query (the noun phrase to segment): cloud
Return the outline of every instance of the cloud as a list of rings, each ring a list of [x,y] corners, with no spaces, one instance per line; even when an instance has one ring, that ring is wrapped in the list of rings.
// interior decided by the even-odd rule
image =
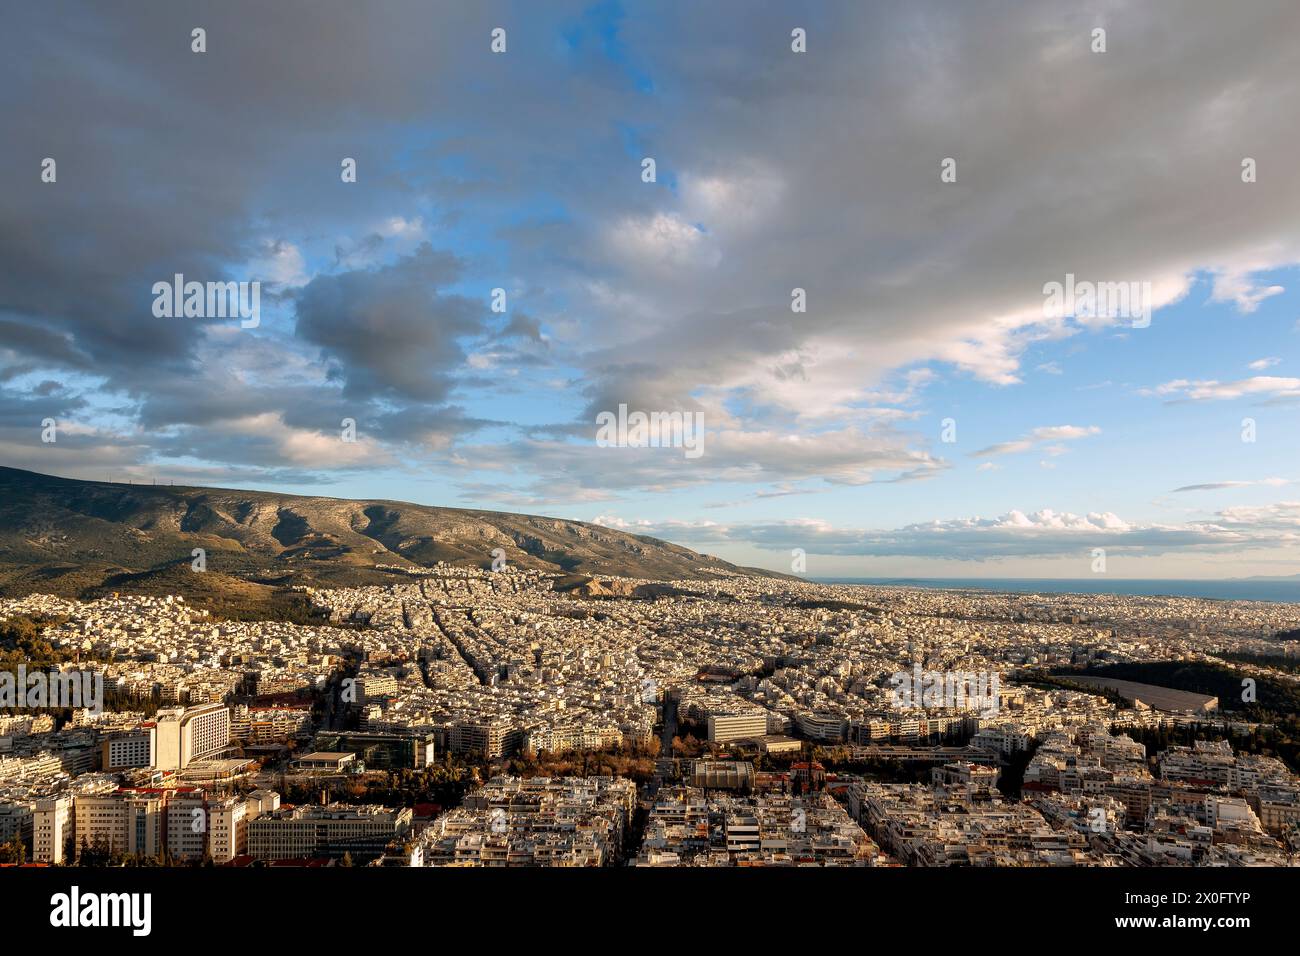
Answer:
[[[1247,367],[1253,371],[1263,371],[1280,364],[1281,359],[1276,357],[1267,357],[1249,363]]]
[[[1265,299],[1282,293],[1286,290],[1280,285],[1262,286],[1252,281],[1248,270],[1230,272],[1219,271],[1214,278],[1210,300],[1217,302],[1233,302],[1242,313],[1250,313],[1256,311],[1260,303]]]
[[[730,525],[712,522],[641,522],[613,524],[615,517],[604,514],[595,521],[693,546],[748,544],[764,550],[787,551],[798,546],[811,554],[874,557],[910,557],[980,561],[1010,557],[1041,558],[1088,555],[1092,548],[1101,547],[1118,554],[1155,555],[1183,552],[1214,552],[1293,546],[1300,542],[1300,502],[1281,502],[1266,507],[1226,509],[1212,520],[1181,525],[1132,524],[1109,512],[1082,515],[1044,510],[1030,513],[1014,510],[994,518],[959,518],[911,524],[892,530],[845,528],[817,518]]]
[[[635,491],[664,491],[731,482],[749,484],[808,482],[820,487],[851,486],[919,480],[938,474],[949,466],[941,459],[909,447],[900,435],[884,428],[871,431],[844,429],[803,436],[709,427],[706,416],[701,456],[687,459],[682,448],[595,447],[595,424],[586,427],[585,440],[524,440],[501,444],[462,445],[453,463],[463,471],[497,472],[525,483],[526,491],[513,490],[510,499],[538,504],[611,498],[619,493]]]
[[[1143,395],[1168,396],[1193,401],[1233,400],[1245,397],[1263,397],[1273,399],[1289,399],[1300,398],[1300,378],[1268,376],[1255,376],[1224,383],[1216,380],[1175,380],[1150,388],[1139,390]]]
[[[709,268],[717,264],[720,253],[710,243],[703,229],[685,221],[676,214],[660,212],[647,217],[629,217],[619,221],[612,226],[607,237],[610,248],[631,266],[640,269],[650,268],[668,271],[684,269]]]
[[[1291,0],[1259,0],[1245,9],[1192,0],[1176,21],[1139,2],[1108,6],[1109,25],[1139,57],[1087,52],[1094,15],[1068,0],[1015,8],[1013,17],[943,3],[810,5],[810,53],[788,53],[790,11],[778,5],[668,0],[651,17],[584,2],[441,4],[394,0],[372,9],[339,0],[229,1],[204,10],[210,51],[190,53],[191,10],[159,0],[119,6],[52,0],[10,10],[0,42],[10,81],[0,88],[7,140],[33,148],[0,151],[0,178],[32,187],[8,191],[0,215],[0,381],[60,379],[91,412],[111,405],[136,455],[171,460],[183,448],[198,461],[283,475],[352,466],[313,441],[350,413],[393,456],[454,447],[467,475],[476,467],[527,482],[530,494],[585,500],[602,489],[675,488],[704,481],[857,483],[933,475],[944,467],[908,427],[932,381],[898,382],[899,371],[934,364],[935,374],[1012,387],[1035,345],[1089,334],[1102,324],[1045,316],[1042,287],[1070,272],[1090,281],[1150,281],[1157,308],[1184,297],[1195,275],[1213,275],[1212,298],[1248,313],[1278,289],[1260,277],[1300,260],[1300,179],[1279,173],[1300,148],[1297,124],[1275,122],[1300,98],[1300,65]],[[527,407],[555,400],[554,380],[569,382],[568,427],[622,401],[648,409],[704,409],[717,436],[700,468],[640,463],[572,442],[512,443],[512,429],[465,445],[509,380]],[[150,285],[177,272],[202,280],[264,278],[282,296],[255,334],[208,320],[157,320],[149,313]],[[486,291],[520,276],[528,311],[502,330],[485,308]],[[1260,163],[1260,181],[1245,186],[1221,144],[1242,143]],[[976,453],[993,456],[1074,439],[1031,434]],[[487,56],[484,23],[510,23],[510,54]],[[58,184],[38,184],[32,158],[49,153],[59,160]],[[1281,384],[1250,395],[1291,400],[1297,379],[1256,379]],[[658,158],[660,183],[639,182],[641,156]],[[938,161],[956,155],[958,181],[939,183]],[[339,160],[357,159],[358,183],[340,183]],[[790,311],[794,287],[807,290],[807,312]],[[1184,383],[1214,393],[1241,383]]]
[[[1173,489],[1173,493],[1226,489],[1231,488],[1254,486],[1281,487],[1291,483],[1288,479],[1278,478],[1268,478],[1259,480],[1249,481],[1235,480],[1188,485]]]
[[[970,453],[970,457],[990,457],[1023,452],[1050,442],[1072,441],[1101,433],[1099,426],[1084,426],[1062,425],[1040,427],[1035,429],[1018,439],[1000,443]],[[1065,447],[1058,445],[1048,445],[1046,449],[1050,455],[1064,454]]]
[[[323,356],[334,364],[335,374],[344,384],[345,397],[387,396],[415,402],[443,401],[451,389],[451,374],[466,361],[461,339],[484,332],[487,304],[437,290],[459,278],[461,266],[454,257],[423,243],[416,253],[388,266],[314,277],[296,296],[297,335],[306,342],[319,346]]]

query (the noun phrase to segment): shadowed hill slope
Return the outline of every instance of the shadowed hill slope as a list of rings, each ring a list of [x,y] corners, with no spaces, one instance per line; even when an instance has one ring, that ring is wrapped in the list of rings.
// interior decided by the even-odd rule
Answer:
[[[698,579],[747,570],[660,540],[577,521],[516,514],[436,507],[381,500],[354,500],[198,487],[135,485],[65,479],[0,466],[0,592],[12,594],[39,591],[75,595],[117,582],[146,584],[150,575],[173,579],[172,568],[189,565],[193,548],[204,548],[208,571],[264,585],[381,583],[391,579],[392,568],[416,570],[441,562],[489,568],[493,549],[503,548],[510,565],[561,574],[615,575],[656,579]]]

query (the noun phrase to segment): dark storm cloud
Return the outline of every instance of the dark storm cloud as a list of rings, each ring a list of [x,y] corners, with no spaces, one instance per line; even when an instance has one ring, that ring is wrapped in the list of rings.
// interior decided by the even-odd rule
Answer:
[[[457,279],[461,270],[455,258],[424,245],[413,255],[387,267],[316,277],[297,295],[297,334],[303,341],[319,346],[344,384],[344,397],[387,396],[419,402],[443,401],[452,386],[451,374],[462,366],[465,356],[458,339],[483,332],[487,303],[436,291]]]
[[[66,391],[56,383],[47,382],[26,393],[7,388],[0,387],[0,425],[15,427],[19,429],[28,428],[31,440],[38,440],[42,421],[47,418],[66,419],[70,415],[85,408],[87,404],[84,399]]]
[[[0,345],[42,363],[97,372],[116,386],[142,386],[161,369],[194,369],[206,319],[154,319],[150,286],[179,272],[198,280],[267,278],[240,273],[239,264],[256,256],[267,232],[331,229],[370,213],[374,195],[339,194],[339,157],[356,156],[364,176],[386,180],[389,195],[405,192],[379,128],[455,108],[459,77],[483,62],[489,27],[510,12],[511,4],[302,2],[213,4],[145,2],[116,6],[56,1],[6,10],[0,48],[6,71],[0,95],[6,142],[22,148],[0,150],[0,181],[23,186],[0,190],[0,311],[5,314]],[[40,161],[48,155],[58,162],[58,183],[39,183]],[[208,31],[208,52],[191,53],[190,30],[200,24]],[[484,37],[482,45],[464,42],[470,34]]]

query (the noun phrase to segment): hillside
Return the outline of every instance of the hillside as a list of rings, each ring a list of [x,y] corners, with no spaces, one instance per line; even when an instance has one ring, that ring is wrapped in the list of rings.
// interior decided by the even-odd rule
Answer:
[[[510,565],[560,574],[613,575],[659,579],[695,579],[747,570],[666,542],[577,521],[536,516],[427,506],[384,500],[355,500],[199,487],[134,485],[65,479],[0,466],[0,594],[13,595],[38,591],[85,597],[105,589],[154,590],[186,584],[193,548],[205,548],[208,573],[203,588],[259,586],[280,589],[292,584],[338,585],[391,582],[394,569],[424,569],[441,561],[461,566],[490,567],[494,548],[503,548]]]

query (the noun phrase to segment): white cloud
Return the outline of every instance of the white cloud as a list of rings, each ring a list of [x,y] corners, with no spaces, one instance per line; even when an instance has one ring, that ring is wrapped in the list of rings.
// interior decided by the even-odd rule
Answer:
[[[1281,285],[1262,286],[1253,281],[1249,271],[1236,271],[1232,272],[1220,271],[1214,278],[1211,297],[1212,301],[1221,302],[1234,302],[1240,312],[1247,313],[1254,312],[1263,300],[1286,291]],[[1257,265],[1258,270],[1265,267]]]
[[[1174,380],[1155,387],[1139,390],[1143,395],[1171,396],[1195,401],[1218,400],[1229,400],[1247,397],[1264,397],[1276,399],[1300,398],[1300,378],[1267,376],[1254,376],[1249,378],[1226,382],[1214,380]]]
[[[300,248],[292,242],[268,240],[263,245],[263,251],[260,257],[250,262],[249,269],[254,278],[284,288],[292,288],[304,285],[310,278],[306,268],[304,256]]]
[[[660,212],[650,216],[622,218],[608,231],[608,244],[625,265],[655,270],[708,268],[717,264],[720,254],[703,230],[674,213]]]
[[[1155,555],[1179,552],[1230,552],[1244,549],[1292,547],[1300,543],[1300,502],[1281,502],[1263,507],[1225,509],[1210,520],[1175,525],[1130,523],[1110,511],[1080,515],[1047,509],[1035,512],[1014,510],[993,518],[958,518],[912,524],[893,530],[843,528],[821,519],[798,519],[778,522],[726,525],[710,522],[636,522],[636,531],[689,545],[749,544],[764,550],[779,551],[801,546],[810,554],[881,557],[900,556],[981,561],[997,558],[1087,556],[1092,548],[1102,547],[1117,554]]]
[[[1101,433],[1101,429],[1097,426],[1060,425],[1039,427],[1018,439],[1000,443],[972,452],[970,457],[989,457],[1023,452],[1050,442],[1072,441]],[[1048,445],[1045,449],[1049,454],[1057,455],[1065,453],[1064,445]]]

